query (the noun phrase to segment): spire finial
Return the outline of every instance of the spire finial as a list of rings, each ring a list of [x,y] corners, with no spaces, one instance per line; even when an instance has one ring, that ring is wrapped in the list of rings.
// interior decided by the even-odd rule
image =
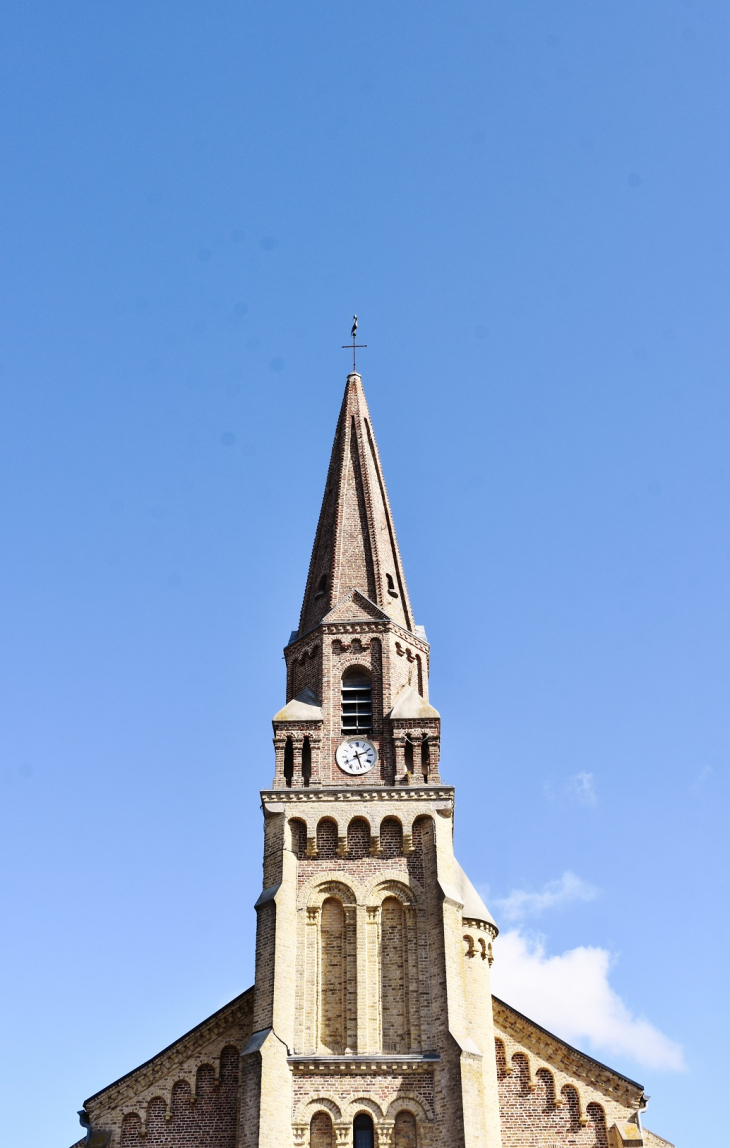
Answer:
[[[356,342],[358,322],[358,318],[356,314],[353,317],[353,322],[351,332],[352,343],[350,344],[342,345],[342,349],[352,349],[353,355],[353,373],[356,373],[356,349],[365,348],[367,344],[357,344]]]

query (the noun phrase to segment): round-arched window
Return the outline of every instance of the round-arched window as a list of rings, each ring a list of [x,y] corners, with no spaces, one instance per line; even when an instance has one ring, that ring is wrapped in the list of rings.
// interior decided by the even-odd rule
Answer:
[[[373,1122],[370,1116],[364,1113],[360,1113],[355,1117],[353,1126],[354,1142],[354,1148],[374,1148],[374,1129]]]

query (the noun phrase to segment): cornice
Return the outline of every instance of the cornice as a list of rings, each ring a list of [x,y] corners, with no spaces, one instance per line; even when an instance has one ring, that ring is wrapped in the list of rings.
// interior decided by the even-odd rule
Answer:
[[[313,635],[318,631],[329,634],[374,632],[372,633],[383,633],[391,631],[401,634],[408,643],[418,648],[425,654],[430,653],[430,643],[422,638],[413,631],[409,630],[391,619],[369,619],[360,617],[349,620],[345,619],[329,622],[321,621],[305,632],[299,635],[295,640],[284,647],[285,652],[294,651],[299,644],[312,640]]]
[[[306,789],[273,789],[260,791],[262,804],[273,803],[294,804],[322,802],[378,802],[404,801],[449,802],[453,807],[455,790],[453,786],[426,786],[330,787],[314,787]]]
[[[430,1069],[440,1061],[440,1055],[436,1053],[392,1055],[376,1054],[372,1056],[362,1055],[334,1056],[307,1056],[300,1053],[286,1058],[294,1073],[318,1074],[323,1073],[352,1074],[375,1073],[402,1074]]]

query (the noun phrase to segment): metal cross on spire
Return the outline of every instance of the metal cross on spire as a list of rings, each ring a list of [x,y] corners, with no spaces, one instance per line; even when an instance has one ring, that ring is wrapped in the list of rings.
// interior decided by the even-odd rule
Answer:
[[[368,346],[365,344],[356,344],[358,321],[357,315],[354,315],[351,333],[352,344],[342,345],[342,349],[352,349],[353,355],[353,373],[356,373],[356,349],[360,349]]]

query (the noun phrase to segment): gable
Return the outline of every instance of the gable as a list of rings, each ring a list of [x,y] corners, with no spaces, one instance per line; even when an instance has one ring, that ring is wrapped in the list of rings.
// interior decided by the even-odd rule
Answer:
[[[398,694],[394,704],[388,716],[393,720],[434,720],[440,717],[438,711],[422,698],[412,686],[404,685]]]
[[[641,1085],[576,1049],[494,996],[493,1009],[502,1139],[502,1148],[522,1148],[525,1132],[529,1129],[532,1144],[542,1146],[569,1143],[587,1148],[597,1145],[639,1145],[643,1148],[659,1148],[668,1143],[640,1125],[639,1116],[648,1102]]]
[[[253,990],[249,989],[146,1062],[90,1097],[84,1104],[94,1129],[111,1132],[112,1143],[138,1148],[151,1141],[159,1148],[177,1148],[193,1123],[200,1143],[214,1142],[218,1148],[235,1148],[238,1111],[238,1081],[240,1054],[251,1035],[252,1023]]]
[[[578,1050],[497,998],[493,997],[495,1034],[504,1038],[512,1045],[537,1058],[547,1067],[568,1074],[575,1082],[583,1083],[609,1096],[619,1098],[624,1105],[634,1110],[643,1106],[644,1098],[643,1086]]]
[[[320,700],[310,687],[306,687],[274,715],[273,722],[300,721],[322,721],[323,717]]]
[[[322,620],[324,624],[341,621],[374,620],[391,621],[390,617],[374,603],[358,590],[353,589],[338,602]]]

